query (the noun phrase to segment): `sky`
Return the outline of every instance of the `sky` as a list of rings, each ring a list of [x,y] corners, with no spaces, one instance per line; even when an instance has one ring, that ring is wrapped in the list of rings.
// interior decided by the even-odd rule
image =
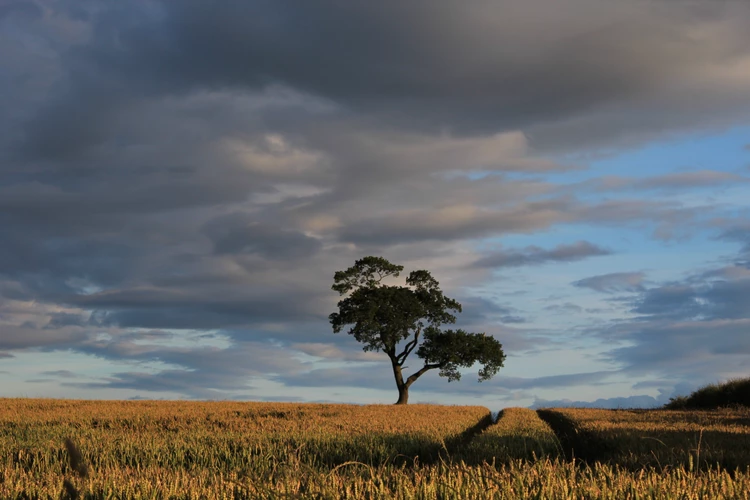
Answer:
[[[438,2],[427,0],[362,2],[176,1],[2,0],[0,14],[0,397],[302,401],[391,404],[398,396],[386,355],[366,351],[346,332],[334,334],[328,320],[340,297],[331,288],[334,274],[367,255],[381,256],[410,270],[427,269],[463,308],[456,326],[496,337],[508,359],[496,378],[479,384],[476,366],[451,384],[432,370],[412,385],[410,402],[483,405],[495,410],[512,406],[650,407],[706,384],[750,374],[750,2],[671,0],[556,0]],[[417,358],[407,361],[407,373],[422,366]]]

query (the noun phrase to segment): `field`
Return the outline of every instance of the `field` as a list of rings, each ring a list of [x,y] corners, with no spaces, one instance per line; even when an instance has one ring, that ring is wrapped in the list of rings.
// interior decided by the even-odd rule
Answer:
[[[726,469],[746,468],[750,463],[750,411],[733,409],[681,411],[663,410],[628,410],[562,409],[542,411],[542,415],[560,436],[569,458],[576,456],[587,461],[604,461],[634,468],[653,467],[660,468],[683,467],[689,470],[719,466]]]
[[[58,400],[0,399],[0,498],[388,498],[413,499],[442,498],[750,498],[749,411],[717,412],[550,410],[538,412],[517,408],[503,410],[496,424],[491,422],[488,408],[432,405],[386,406],[214,402],[101,402]]]
[[[518,459],[527,460],[535,460],[543,458],[555,459],[560,457],[562,449],[559,440],[552,430],[546,423],[539,419],[534,411],[526,408],[510,408],[502,411],[498,417],[497,423],[488,427],[468,443],[463,451],[463,459],[471,461],[483,460],[507,463]]]

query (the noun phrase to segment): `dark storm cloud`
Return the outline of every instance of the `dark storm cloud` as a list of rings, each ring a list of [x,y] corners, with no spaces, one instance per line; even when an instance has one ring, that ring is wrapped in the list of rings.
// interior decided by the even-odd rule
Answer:
[[[11,350],[22,350],[32,348],[42,348],[52,350],[57,349],[66,350],[83,342],[89,339],[90,333],[80,328],[58,328],[53,331],[40,329],[28,323],[15,324],[3,324],[0,339],[0,349]]]
[[[588,288],[603,293],[638,292],[644,290],[643,283],[645,278],[645,274],[641,272],[621,272],[617,273],[610,273],[602,275],[593,276],[571,283],[577,287]]]
[[[0,20],[3,20],[11,18],[20,19],[38,19],[43,13],[41,8],[33,2],[17,0],[11,0],[0,5]]]
[[[242,380],[281,372],[293,377],[310,370],[278,349],[251,342],[268,338],[322,359],[367,360],[347,336],[332,336],[326,319],[337,299],[329,290],[332,274],[366,253],[403,255],[449,274],[450,296],[468,294],[460,288],[485,283],[491,270],[468,265],[477,258],[471,239],[544,230],[565,223],[656,226],[662,235],[700,222],[695,210],[664,202],[614,199],[588,204],[543,176],[585,166],[551,161],[545,153],[653,140],[661,132],[726,124],[747,111],[748,7],[726,3],[698,9],[688,2],[602,2],[567,0],[553,11],[545,1],[461,4],[404,2],[288,4],[267,1],[95,2],[64,0],[53,2],[5,2],[0,9],[0,64],[0,234],[0,347],[8,358],[16,350],[74,351],[116,361],[163,362],[179,367],[159,373],[130,370],[90,386],[154,390],[211,398],[250,390]],[[733,301],[744,286],[735,283],[695,288],[693,296],[657,289],[632,306],[650,321],[667,320],[669,307],[704,318],[740,317],[744,302]],[[537,332],[502,326],[525,319],[524,311],[469,297],[463,323],[497,336],[511,352],[527,350],[538,343]],[[503,254],[505,265],[573,260],[603,251],[594,245]],[[642,181],[640,188],[715,185],[739,179],[702,172]],[[214,350],[192,346],[188,331],[211,330],[232,346]],[[183,329],[162,337],[143,328]],[[322,385],[338,374],[319,372]],[[715,207],[702,207],[707,218]]]
[[[105,315],[97,317],[97,324],[126,327],[167,328],[229,328],[234,326],[277,321],[294,322],[314,319],[323,320],[328,316],[314,306],[320,293],[313,293],[302,290],[275,290],[266,286],[258,287],[254,290],[248,285],[243,287],[222,286],[222,295],[206,296],[209,287],[188,291],[173,289],[135,289],[113,290],[93,294],[72,296],[62,299],[73,305],[91,310],[107,311]]]
[[[585,241],[580,241],[569,245],[562,244],[552,249],[547,250],[534,246],[527,247],[522,250],[499,251],[480,259],[472,265],[476,267],[489,267],[493,268],[516,267],[554,262],[569,262],[578,261],[593,256],[610,255],[612,252]]]
[[[264,88],[277,83],[342,104],[355,112],[433,130],[448,127],[459,131],[496,130],[531,127],[538,146],[559,144],[560,129],[553,123],[573,120],[565,126],[581,139],[599,132],[617,138],[635,127],[638,114],[664,110],[665,122],[640,127],[652,134],[687,116],[694,123],[709,104],[718,107],[726,114],[749,111],[740,98],[741,78],[727,68],[747,54],[750,38],[744,29],[750,8],[738,2],[716,4],[702,10],[689,2],[623,2],[602,4],[591,0],[568,0],[553,12],[546,2],[475,2],[469,6],[425,1],[360,3],[343,6],[337,2],[281,4],[267,1],[207,3],[197,1],[117,4],[94,12],[92,38],[65,55],[69,76],[57,99],[32,122],[24,150],[48,157],[70,156],[106,140],[112,116],[135,99],[156,95],[183,94],[197,89]],[[615,105],[628,106],[632,122],[597,128],[597,113],[605,113]],[[77,126],[67,128],[65,118],[75,111],[87,119]],[[670,98],[658,101],[668,90]],[[698,91],[705,99],[694,99]]]
[[[319,251],[322,245],[318,239],[309,237],[298,231],[289,230],[254,221],[252,217],[245,214],[236,213],[211,220],[204,227],[204,231],[213,242],[214,252],[218,254],[255,253],[269,259],[304,259]]]
[[[50,319],[45,328],[50,329],[55,329],[66,326],[84,326],[89,322],[80,314],[64,312],[50,314]]]

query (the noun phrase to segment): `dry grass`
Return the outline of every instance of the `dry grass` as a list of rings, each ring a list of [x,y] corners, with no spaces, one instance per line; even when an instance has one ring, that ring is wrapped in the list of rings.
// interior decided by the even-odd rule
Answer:
[[[0,441],[0,451],[16,453],[15,463],[31,467],[59,459],[65,438],[73,437],[84,452],[85,458],[96,468],[124,465],[140,468],[149,467],[217,468],[226,471],[258,465],[268,458],[268,467],[272,467],[276,456],[294,451],[305,464],[331,466],[353,460],[374,464],[415,458],[435,458],[447,444],[460,438],[462,433],[490,415],[489,409],[483,407],[416,405],[403,406],[381,405],[364,406],[321,404],[263,403],[137,402],[109,401],[15,400],[7,399],[0,406],[0,426],[7,430]]]
[[[85,498],[162,498],[185,499],[214,498],[255,499],[290,498],[353,499],[559,499],[563,500],[583,499],[749,499],[750,475],[743,473],[731,475],[725,471],[711,471],[695,474],[679,469],[663,473],[655,471],[630,471],[616,466],[598,465],[583,469],[569,462],[543,460],[535,462],[515,461],[498,469],[490,465],[470,466],[459,464],[442,464],[414,467],[397,467],[385,465],[370,467],[351,464],[329,472],[314,470],[293,462],[287,462],[269,476],[237,473],[226,474],[205,470],[109,468],[101,470],[93,477],[79,485]],[[17,473],[6,474],[0,488],[1,498],[58,498],[61,478],[59,472],[50,471],[40,476]]]
[[[506,408],[499,414],[497,423],[490,426],[470,442],[466,448],[466,457],[482,460],[494,459],[498,463],[506,463],[518,460],[536,460],[542,458],[556,459],[562,455],[559,441],[550,427],[538,417],[535,411],[525,408]]]
[[[696,467],[746,468],[750,463],[750,409],[727,409],[707,411],[636,410],[559,409],[552,412],[560,417],[562,425],[569,424],[568,432],[574,432],[577,443],[571,443],[578,456],[589,459],[602,460],[632,467],[652,466],[659,468],[682,466],[690,470]]]
[[[480,407],[408,406],[363,406],[298,404],[157,402],[102,402],[0,399],[0,498],[57,498],[75,496],[94,499],[115,498],[394,498],[398,499],[533,498],[567,499],[580,498],[749,498],[750,473],[719,470],[693,472],[685,468],[633,470],[610,464],[593,464],[590,468],[555,458],[555,440],[548,427],[529,409],[506,409],[497,423],[478,435],[468,444],[462,441],[465,432],[487,417],[490,411]]]

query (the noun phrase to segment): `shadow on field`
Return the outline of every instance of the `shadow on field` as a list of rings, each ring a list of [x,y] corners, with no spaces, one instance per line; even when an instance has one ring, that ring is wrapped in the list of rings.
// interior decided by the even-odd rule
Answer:
[[[402,467],[411,467],[451,460],[456,455],[463,459],[462,452],[475,437],[494,422],[489,414],[458,435],[443,441],[430,436],[419,434],[390,434],[386,433],[372,434],[354,440],[350,437],[337,439],[311,440],[303,442],[295,452],[301,461],[313,466],[334,467],[347,463],[356,462],[374,466],[390,464]]]
[[[594,433],[588,432],[578,428],[573,421],[554,411],[541,409],[536,411],[541,420],[547,423],[559,439],[566,460],[571,461],[575,459],[588,463],[599,461],[603,461],[605,457],[611,453],[608,443],[604,440],[598,438]]]
[[[569,418],[553,410],[537,410],[539,417],[548,424],[559,438],[566,459],[589,465],[600,463],[618,465],[630,470],[654,469],[663,470],[679,467],[689,470],[704,470],[720,468],[732,473],[738,470],[743,471],[750,467],[750,434],[708,428],[698,431],[688,431],[665,428],[649,430],[639,429],[635,426],[593,431],[582,428]]]
[[[546,425],[542,424],[542,428],[536,426],[533,420],[538,420],[536,414],[530,410],[525,410],[534,417],[530,420],[528,415],[518,413],[524,409],[511,408],[503,410],[499,413],[493,426],[488,427],[472,439],[462,444],[451,457],[455,460],[462,461],[468,465],[481,465],[485,463],[500,465],[518,461],[533,462],[542,459],[556,459],[561,455],[560,446],[555,435],[544,429]],[[505,414],[510,411],[510,415]]]

